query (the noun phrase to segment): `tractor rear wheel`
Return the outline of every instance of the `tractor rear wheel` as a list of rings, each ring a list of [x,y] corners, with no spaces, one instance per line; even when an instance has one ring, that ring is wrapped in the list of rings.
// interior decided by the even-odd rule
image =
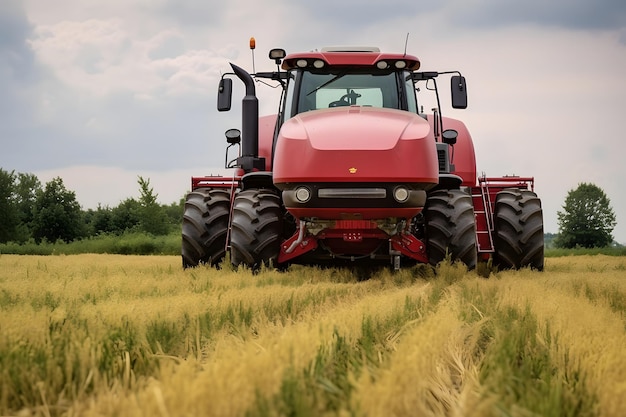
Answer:
[[[267,189],[252,189],[239,192],[234,202],[230,242],[231,250],[231,261],[234,266],[245,265],[253,269],[259,268],[262,264],[269,265],[273,263],[275,267],[278,258],[283,228],[283,210],[281,206],[281,199],[277,191]]]
[[[225,251],[230,211],[230,194],[229,190],[219,189],[201,188],[188,193],[185,201],[182,229],[182,262],[184,268],[193,267],[203,264],[217,265],[225,256]]]
[[[460,260],[470,269],[474,269],[477,263],[476,230],[473,204],[470,195],[459,189],[437,190],[429,194],[425,208],[427,251],[430,264],[435,266],[449,255],[452,261]]]
[[[543,270],[544,264],[544,247],[543,220],[541,202],[535,193],[529,190],[511,189],[505,189],[497,194],[494,213],[494,261],[497,266],[503,269],[514,269],[529,267],[539,270]]]

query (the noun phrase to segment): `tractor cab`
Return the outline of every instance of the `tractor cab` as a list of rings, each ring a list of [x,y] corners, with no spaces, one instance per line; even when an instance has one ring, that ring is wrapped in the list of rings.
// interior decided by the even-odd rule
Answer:
[[[319,52],[290,55],[285,58],[282,67],[289,73],[284,105],[283,120],[287,120],[297,114],[307,111],[339,107],[356,106],[405,110],[417,113],[417,105],[410,71],[419,68],[419,62],[416,57],[381,54],[378,48],[352,48],[348,50],[339,50],[331,48],[324,48]]]

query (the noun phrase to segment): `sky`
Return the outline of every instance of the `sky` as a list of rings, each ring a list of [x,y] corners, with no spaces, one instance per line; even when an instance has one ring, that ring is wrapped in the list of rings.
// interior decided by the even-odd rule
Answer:
[[[424,71],[458,70],[466,77],[469,97],[467,110],[444,109],[444,115],[463,120],[473,136],[478,172],[491,176],[513,175],[532,176],[543,206],[545,232],[558,232],[558,216],[568,192],[584,182],[597,184],[608,195],[618,223],[612,234],[618,242],[626,243],[626,130],[626,3],[622,0],[472,0],[443,0],[436,2],[408,0],[363,1],[241,0],[0,0],[0,169],[35,174],[43,184],[59,176],[84,209],[116,205],[130,197],[139,198],[138,176],[148,179],[162,204],[179,201],[189,189],[191,176],[223,173],[226,129],[242,126],[236,102],[244,91],[237,81],[232,112],[216,112],[216,90],[221,74],[230,70],[229,61],[252,71],[252,56],[257,71],[272,71],[276,66],[266,57],[270,48],[281,47],[290,52],[307,51],[327,46],[349,45],[376,46],[387,52],[404,52],[408,33],[407,52],[419,57]],[[278,105],[278,89],[258,85],[261,115],[275,113]],[[249,37],[255,37],[257,47],[253,54],[248,47]]]

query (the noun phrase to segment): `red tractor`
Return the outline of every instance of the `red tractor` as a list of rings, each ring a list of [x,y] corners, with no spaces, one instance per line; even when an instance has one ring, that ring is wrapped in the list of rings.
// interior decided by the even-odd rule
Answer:
[[[184,268],[205,264],[217,265],[229,250],[232,264],[257,268],[263,264],[281,267],[294,263],[322,265],[387,263],[397,270],[402,264],[427,263],[435,265],[448,256],[474,269],[478,261],[491,261],[501,268],[544,268],[542,203],[534,192],[534,178],[511,177],[477,178],[473,141],[463,122],[442,116],[436,80],[443,75],[450,75],[452,108],[467,108],[466,82],[459,72],[419,72],[420,61],[413,55],[380,52],[378,48],[325,48],[321,50],[287,55],[283,49],[272,49],[268,55],[277,64],[277,71],[251,74],[231,63],[234,72],[222,75],[218,93],[218,111],[231,110],[232,75],[236,75],[245,85],[246,92],[242,102],[242,133],[237,129],[227,130],[227,168],[236,168],[234,177],[194,177],[186,199],[182,232],[182,259]],[[255,84],[260,78],[279,83],[283,92],[277,114],[259,118]],[[421,94],[430,93],[437,101],[431,114],[424,114]],[[238,155],[229,162],[229,149],[234,147]]]

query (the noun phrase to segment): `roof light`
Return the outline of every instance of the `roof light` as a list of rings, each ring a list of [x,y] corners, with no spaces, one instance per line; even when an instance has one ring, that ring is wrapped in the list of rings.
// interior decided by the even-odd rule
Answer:
[[[398,69],[402,69],[406,67],[407,65],[406,61],[402,61],[400,60],[395,62],[395,67]]]
[[[325,64],[324,61],[320,60],[315,60],[313,64],[314,67],[318,69],[319,69],[323,68]]]
[[[299,59],[298,61],[297,59],[296,65],[301,68],[303,68],[307,66],[307,60],[303,59]]]
[[[386,61],[378,61],[376,65],[378,69],[387,69],[389,65],[388,64]]]

